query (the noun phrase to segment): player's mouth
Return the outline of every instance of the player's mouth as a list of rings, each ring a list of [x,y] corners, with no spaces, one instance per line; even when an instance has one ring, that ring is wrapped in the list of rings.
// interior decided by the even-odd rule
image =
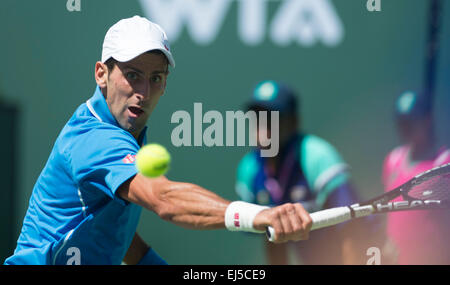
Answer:
[[[133,118],[137,118],[141,116],[144,112],[144,111],[141,107],[135,106],[132,106],[128,107],[129,116]]]

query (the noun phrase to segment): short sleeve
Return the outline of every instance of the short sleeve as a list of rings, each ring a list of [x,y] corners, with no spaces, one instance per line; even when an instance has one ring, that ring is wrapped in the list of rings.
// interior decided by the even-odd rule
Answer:
[[[80,188],[90,191],[100,190],[113,199],[117,199],[122,202],[125,202],[114,194],[119,186],[138,173],[134,163],[134,158],[139,149],[138,144],[130,134],[118,128],[105,126],[93,129],[85,133],[80,134],[68,151],[68,156],[70,160],[71,169],[74,180]]]
[[[249,153],[244,156],[238,165],[236,177],[236,192],[240,199],[246,202],[252,203],[256,203],[256,198],[252,189],[253,180],[256,174],[258,169],[257,162],[254,157],[254,153]]]
[[[348,166],[337,151],[331,144],[320,138],[312,135],[308,135],[304,139],[301,146],[301,152],[300,152],[302,168],[308,183],[312,188],[316,195],[316,204],[319,206],[324,205],[329,195],[340,186],[348,182],[349,178]]]

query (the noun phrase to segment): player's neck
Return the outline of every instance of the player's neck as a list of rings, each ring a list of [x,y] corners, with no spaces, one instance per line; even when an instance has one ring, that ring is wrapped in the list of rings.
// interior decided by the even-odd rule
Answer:
[[[436,144],[434,140],[430,140],[421,144],[411,144],[410,153],[410,160],[413,161],[420,161],[432,159],[436,155],[437,149]]]
[[[283,157],[279,154],[273,157],[268,157],[266,161],[267,161],[267,165],[272,171],[277,172],[278,170],[281,166]],[[280,152],[287,149],[290,141],[291,143],[292,136],[288,138],[290,139],[286,139],[281,142],[280,147]]]

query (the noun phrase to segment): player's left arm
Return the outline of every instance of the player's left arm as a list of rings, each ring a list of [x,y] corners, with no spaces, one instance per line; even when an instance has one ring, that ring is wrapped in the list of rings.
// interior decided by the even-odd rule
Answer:
[[[158,255],[139,235],[137,232],[136,232],[131,243],[123,260],[124,263],[128,265],[167,265],[167,262]]]
[[[136,232],[125,256],[123,260],[123,262],[127,264],[128,265],[135,265],[139,263],[145,255],[150,248],[145,241],[141,238],[137,232]]]

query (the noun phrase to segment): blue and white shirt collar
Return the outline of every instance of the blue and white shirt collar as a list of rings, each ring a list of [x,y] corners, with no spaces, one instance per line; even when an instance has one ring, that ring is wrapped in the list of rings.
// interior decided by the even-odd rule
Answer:
[[[120,127],[117,121],[113,116],[111,113],[104,97],[99,86],[97,86],[94,95],[89,99],[88,99],[86,103],[88,108],[90,111],[99,121],[111,124]]]

